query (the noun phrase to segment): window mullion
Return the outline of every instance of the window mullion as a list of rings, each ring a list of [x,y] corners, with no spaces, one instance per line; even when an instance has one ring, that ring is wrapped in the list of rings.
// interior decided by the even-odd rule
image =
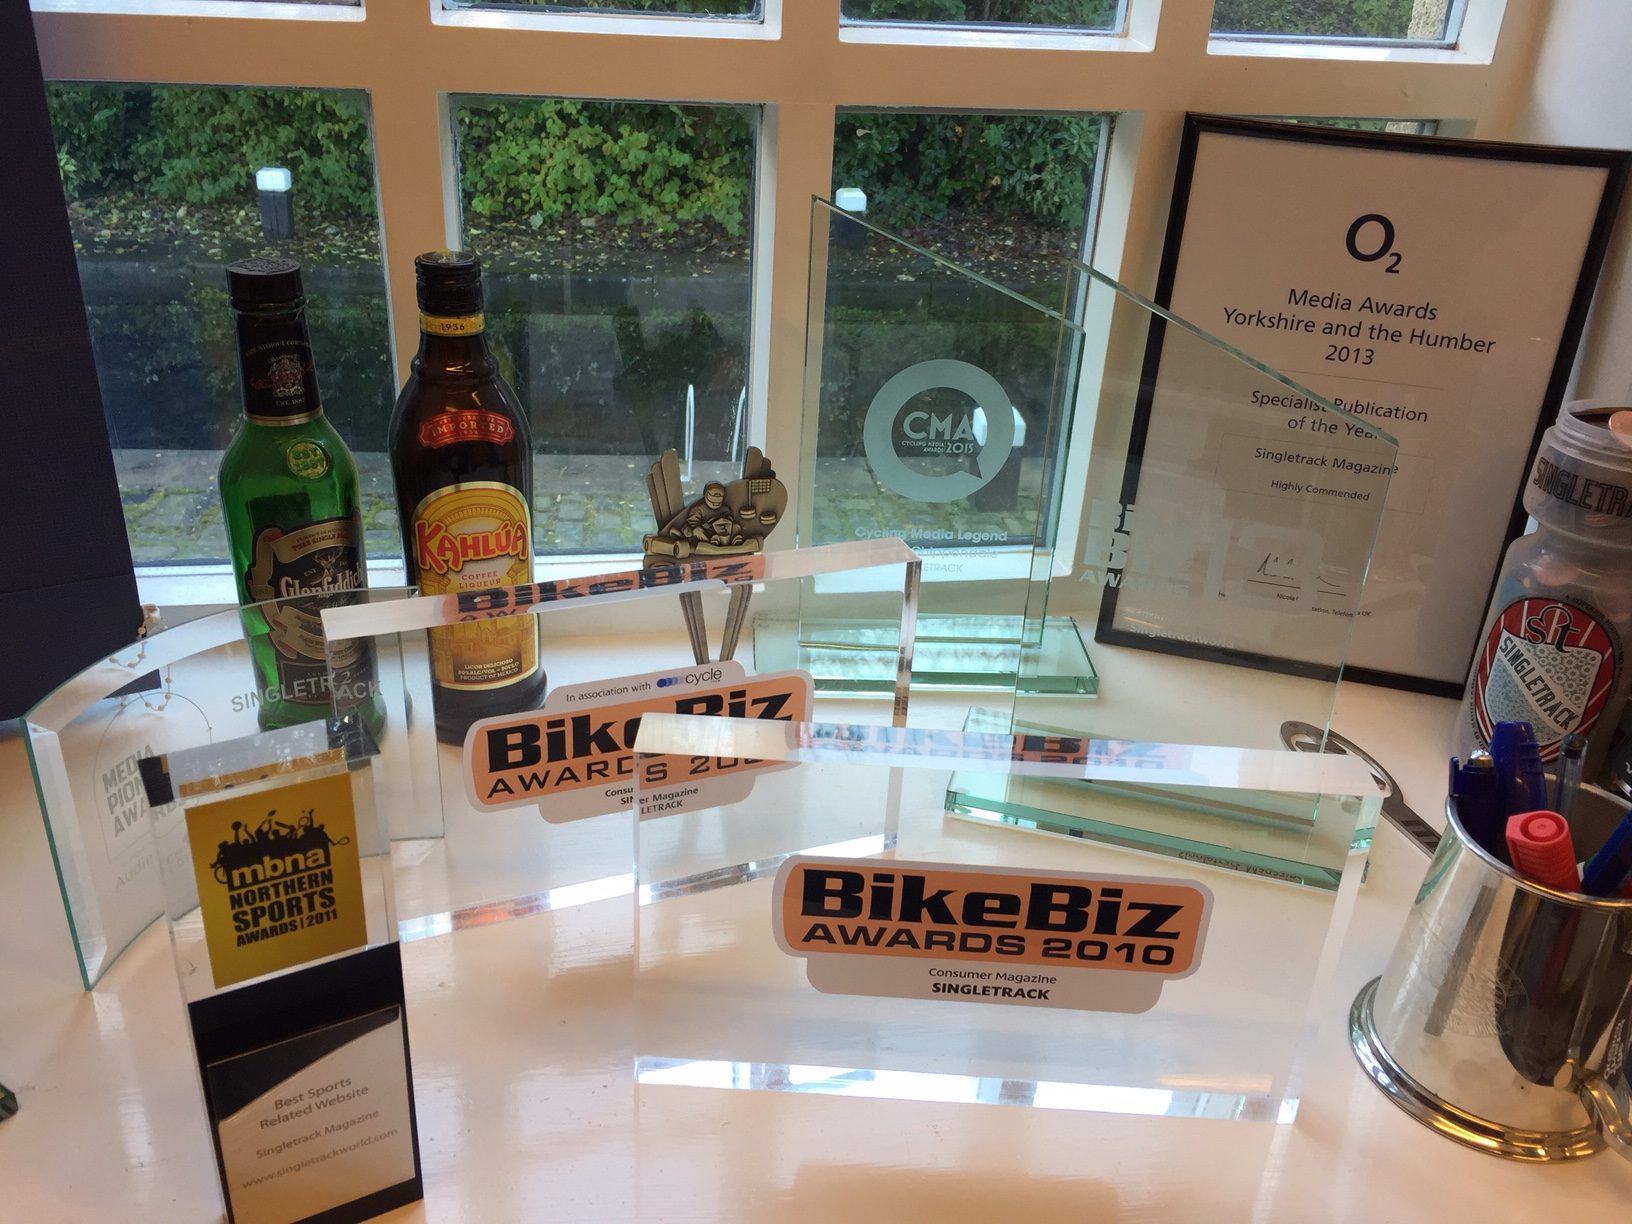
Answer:
[[[383,252],[397,384],[404,382],[418,343],[419,328],[413,259],[419,252],[458,245],[458,175],[446,98],[430,80],[404,76],[381,81],[372,92],[373,129]]]
[[[754,364],[765,369],[765,452],[783,464],[790,497],[786,515],[795,523],[801,522],[798,500],[801,482],[792,476],[807,439],[802,439],[802,411],[805,392],[805,323],[811,288],[812,196],[826,197],[830,192],[836,107],[831,100],[767,107],[761,134],[766,185],[760,192],[761,214],[771,213],[760,226],[756,248],[755,259],[769,265],[768,295],[759,291],[766,283],[763,273],[756,277]]]

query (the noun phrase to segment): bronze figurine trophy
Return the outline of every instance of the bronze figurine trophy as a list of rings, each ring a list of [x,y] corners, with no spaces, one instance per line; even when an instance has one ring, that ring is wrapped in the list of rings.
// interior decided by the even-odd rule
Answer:
[[[746,556],[761,552],[764,540],[786,512],[787,492],[764,455],[756,448],[747,449],[740,478],[726,483],[708,481],[698,499],[684,504],[677,453],[672,448],[650,467],[647,483],[658,531],[643,538],[644,564],[648,568],[693,559]],[[733,658],[750,602],[751,583],[732,586],[721,647],[720,660]],[[695,661],[700,664],[711,661],[700,593],[688,591],[680,596]]]

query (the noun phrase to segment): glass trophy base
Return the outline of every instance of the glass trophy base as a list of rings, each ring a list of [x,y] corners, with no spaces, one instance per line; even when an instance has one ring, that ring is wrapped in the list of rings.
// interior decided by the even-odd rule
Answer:
[[[946,813],[975,823],[1081,839],[1329,891],[1338,889],[1350,845],[1320,845],[1315,795],[1192,787],[1150,787],[1114,781],[1027,777],[970,770],[954,771],[946,793]],[[1004,712],[976,708],[966,718],[963,731],[1011,733],[1010,721]],[[1017,720],[1012,723],[1012,734],[1081,735],[1072,730]]]
[[[1057,696],[1094,696],[1098,690],[1098,677],[1076,624],[1070,617],[1049,617],[1044,622],[1040,645],[1022,647],[1019,643],[1019,618],[924,615],[918,616],[911,683],[924,688],[972,688]],[[809,671],[819,692],[893,693],[899,625],[890,622],[831,618],[786,619],[758,618],[753,628],[756,670],[799,669]]]

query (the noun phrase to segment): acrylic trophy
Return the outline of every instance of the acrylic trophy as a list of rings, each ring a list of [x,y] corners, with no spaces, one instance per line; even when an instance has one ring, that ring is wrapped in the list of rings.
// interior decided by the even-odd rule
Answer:
[[[678,1125],[660,1090],[677,1085],[1273,1121],[1292,1118],[1321,982],[1334,965],[1365,865],[1352,843],[1355,826],[1372,822],[1382,799],[1355,758],[1113,740],[655,716],[643,723],[638,744],[636,1037],[642,1128]],[[1314,818],[1305,832],[1305,858],[1341,864],[1339,888],[1312,890],[1214,863],[1160,859],[1097,839],[1060,839],[946,818],[941,807],[950,774],[969,770],[1033,781],[1307,797]],[[754,793],[710,810],[672,812],[662,802],[663,778],[676,760],[753,764]],[[1138,819],[1139,797],[1101,799],[1104,820]]]

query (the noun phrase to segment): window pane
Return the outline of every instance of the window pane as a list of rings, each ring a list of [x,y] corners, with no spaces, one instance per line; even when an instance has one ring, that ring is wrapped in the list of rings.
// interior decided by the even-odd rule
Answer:
[[[98,372],[133,553],[138,564],[224,562],[229,554],[216,488],[216,466],[242,415],[235,336],[223,265],[253,254],[282,254],[301,260],[317,372],[325,410],[357,458],[370,557],[401,555],[383,437],[394,396],[366,95],[361,92],[51,84],[49,99]],[[290,238],[266,237],[258,201],[256,170],[281,166],[291,172],[294,231]]]
[[[1119,29],[1121,24],[1120,0],[842,0],[841,13],[846,20],[942,24],[951,23],[993,27],[1029,26],[1033,27],[1083,29],[1099,31]]]
[[[762,0],[443,0],[446,8],[472,8],[543,12],[580,12],[589,11],[629,15],[667,14],[757,18],[761,16]]]
[[[1215,0],[1212,29],[1216,33],[1266,34],[1342,38],[1374,38],[1431,42],[1454,41],[1456,34],[1449,26],[1455,0]]]
[[[865,194],[867,219],[973,271],[1059,309],[1064,262],[1080,255],[1096,176],[1105,117],[1096,115],[968,114],[844,111],[837,117],[832,190],[858,189]]]
[[[752,109],[644,103],[464,98],[454,99],[463,210],[463,242],[484,259],[489,337],[531,418],[535,450],[535,517],[541,549],[564,552],[634,552],[655,524],[645,487],[646,468],[666,448],[679,451],[689,494],[708,480],[738,473],[746,443],[750,313],[750,245],[756,113]]]
[[[932,252],[1055,310],[1075,317],[1079,284],[1066,262],[1083,255],[1107,118],[1100,115],[973,114],[846,111],[835,123],[834,202]],[[1054,407],[1070,402],[1074,365],[1060,349],[1060,327],[1039,312],[1017,303],[1005,306],[996,294],[971,295],[967,318],[948,331],[949,303],[938,300],[935,318],[917,298],[922,261],[888,242],[876,242],[850,226],[850,244],[837,241],[828,254],[831,282],[844,284],[841,314],[830,335],[830,348],[847,352],[858,386],[877,386],[894,373],[898,356],[871,338],[901,326],[903,314],[924,313],[925,344],[938,328],[951,356],[988,370],[1001,362],[1008,391],[1026,429],[1020,457],[1035,462],[1051,450],[1061,457]],[[838,485],[861,462],[861,402],[851,420],[834,413],[824,420],[817,455],[830,485]],[[863,499],[830,499],[815,506],[817,539],[854,538],[874,525],[852,520],[877,509]],[[1015,531],[1028,535],[1041,509],[1045,519],[1054,513],[1058,469],[1025,486],[1042,489],[1043,507],[1024,496],[1013,506]],[[950,522],[960,511],[960,502],[943,506]]]

